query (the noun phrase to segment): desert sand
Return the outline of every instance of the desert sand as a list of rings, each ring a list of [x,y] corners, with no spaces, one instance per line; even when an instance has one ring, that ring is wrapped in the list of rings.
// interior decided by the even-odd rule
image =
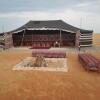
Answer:
[[[5,52],[0,52],[0,100],[99,100],[100,98],[100,73],[94,72],[87,72],[82,66],[79,62],[78,59],[77,54],[79,53],[75,53],[67,52],[68,65],[69,69],[68,72],[58,72],[40,71],[33,71],[25,70],[27,71],[17,70],[12,70],[13,66],[14,66],[26,57],[32,56],[30,51],[7,51]],[[100,59],[100,51],[96,51],[98,52],[89,52],[97,58]],[[98,42],[93,42],[96,43]]]
[[[97,46],[100,46],[100,33],[95,33],[93,36],[93,44]]]

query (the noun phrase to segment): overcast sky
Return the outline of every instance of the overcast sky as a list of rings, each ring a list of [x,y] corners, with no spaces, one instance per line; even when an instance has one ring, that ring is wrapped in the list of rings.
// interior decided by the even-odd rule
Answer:
[[[65,21],[65,22],[77,27],[81,28],[86,29],[94,30],[95,33],[100,33],[100,0],[0,0],[0,32],[10,31],[19,27],[27,22],[27,21],[32,20],[56,20],[61,19]]]

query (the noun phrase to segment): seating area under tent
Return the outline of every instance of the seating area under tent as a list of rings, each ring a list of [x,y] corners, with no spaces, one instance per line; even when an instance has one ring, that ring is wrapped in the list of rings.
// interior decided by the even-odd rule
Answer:
[[[61,31],[61,34],[59,30],[25,30],[23,33],[23,31],[16,34],[16,33],[12,35],[13,37],[13,45],[16,46],[29,46],[34,49],[50,49],[48,48],[53,47],[68,46],[75,46],[75,34],[68,32]]]

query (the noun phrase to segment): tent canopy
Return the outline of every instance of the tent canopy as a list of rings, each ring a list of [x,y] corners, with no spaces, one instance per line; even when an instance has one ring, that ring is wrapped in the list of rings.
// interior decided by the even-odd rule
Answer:
[[[27,30],[61,30],[73,33],[75,33],[80,30],[80,32],[84,32],[89,33],[94,32],[91,30],[84,30],[73,26],[68,24],[61,20],[48,20],[46,21],[30,21],[28,22],[24,25],[20,27],[19,28],[12,31],[10,32],[16,33],[22,31],[26,29]]]

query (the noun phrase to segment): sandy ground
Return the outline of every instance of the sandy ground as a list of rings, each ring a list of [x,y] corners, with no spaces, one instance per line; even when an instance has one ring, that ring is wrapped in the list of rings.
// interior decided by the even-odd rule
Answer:
[[[100,46],[100,33],[96,34],[96,32],[93,36],[93,44],[99,46]]]
[[[68,63],[69,71],[67,72],[55,72],[31,71],[14,71],[12,70],[13,66],[17,64],[21,59],[31,56],[31,52],[27,51],[23,51],[11,52],[7,51],[9,52],[4,52],[0,53],[0,100],[62,100],[99,100],[100,98],[100,73],[92,72],[86,72],[79,62],[78,61],[77,54],[75,53],[68,53]],[[98,52],[92,53],[93,55],[100,59],[100,52],[96,53]]]
[[[100,73],[92,72],[86,72],[82,66],[78,61],[77,53],[67,53],[68,55],[68,63],[69,71],[67,72],[55,72],[31,71],[28,70],[26,71],[13,71],[12,68],[19,62],[26,57],[32,56],[31,55],[31,51],[18,51],[14,52],[9,51],[5,52],[0,52],[0,100],[99,100],[100,98]],[[91,53],[96,57],[99,59],[100,59],[100,51],[96,52],[89,52]],[[94,44],[98,45],[98,41],[100,38],[97,37],[99,36],[95,36],[94,39]],[[99,39],[95,39],[95,37],[97,38]]]

